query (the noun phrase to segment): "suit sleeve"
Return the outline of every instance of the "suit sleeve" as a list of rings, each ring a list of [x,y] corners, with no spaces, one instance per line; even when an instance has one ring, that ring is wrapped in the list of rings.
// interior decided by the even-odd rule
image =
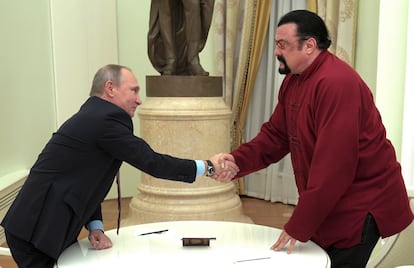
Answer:
[[[99,140],[99,146],[119,160],[124,161],[144,172],[154,177],[158,178],[185,182],[190,183],[195,182],[196,172],[196,164],[194,160],[184,159],[179,158],[164,154],[157,153],[151,148],[147,142],[140,138],[133,135],[132,122],[128,115],[122,111],[122,112],[110,114],[105,121],[104,133]]]
[[[89,223],[93,221],[99,221],[103,222],[102,212],[101,205],[98,206],[98,207],[92,215],[87,222],[85,226],[86,229],[89,229],[88,226]]]

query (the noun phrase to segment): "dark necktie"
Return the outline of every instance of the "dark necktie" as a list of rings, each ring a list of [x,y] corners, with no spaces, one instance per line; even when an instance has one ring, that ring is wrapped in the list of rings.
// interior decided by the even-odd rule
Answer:
[[[117,228],[117,236],[119,233],[120,224],[121,216],[121,194],[120,177],[120,172],[118,171],[116,175],[117,190],[118,198],[117,196],[118,210]]]

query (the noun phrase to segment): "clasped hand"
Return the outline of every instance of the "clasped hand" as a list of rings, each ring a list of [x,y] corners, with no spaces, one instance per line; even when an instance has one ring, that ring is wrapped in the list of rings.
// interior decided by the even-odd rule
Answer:
[[[211,157],[210,160],[213,164],[215,168],[215,173],[212,177],[217,180],[220,181],[224,182],[228,182],[235,178],[235,177],[239,171],[239,167],[236,165],[234,157],[230,154],[226,153],[220,153]]]

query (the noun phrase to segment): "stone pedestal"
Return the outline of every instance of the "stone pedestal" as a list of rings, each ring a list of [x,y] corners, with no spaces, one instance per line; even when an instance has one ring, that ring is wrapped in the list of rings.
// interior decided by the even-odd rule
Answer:
[[[146,100],[139,109],[139,114],[141,126],[141,137],[148,142],[155,151],[183,158],[194,159],[207,159],[216,153],[229,151],[230,141],[230,130],[231,112],[224,102],[222,95],[222,77],[180,76],[149,76],[146,81],[147,89],[147,96]],[[164,221],[187,220],[213,220],[251,222],[250,218],[243,215],[240,198],[235,192],[233,183],[222,183],[206,177],[198,177],[193,184],[158,179],[142,173],[141,182],[138,188],[139,194],[131,200],[128,218],[121,223],[127,225]]]

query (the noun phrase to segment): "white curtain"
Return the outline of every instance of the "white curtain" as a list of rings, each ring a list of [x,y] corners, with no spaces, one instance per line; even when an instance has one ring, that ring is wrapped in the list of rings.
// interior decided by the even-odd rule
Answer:
[[[408,21],[407,42],[406,81],[405,86],[403,123],[402,148],[402,153],[401,160],[402,170],[406,185],[409,187],[414,188],[414,125],[412,115],[414,112],[414,105],[412,105],[414,98],[414,78],[412,74],[414,73],[414,51],[411,49],[414,45],[414,4],[411,0],[408,4],[409,6]]]
[[[245,132],[245,140],[248,141],[255,137],[263,123],[268,120],[274,109],[277,102],[277,98],[280,85],[284,77],[278,73],[278,63],[274,55],[274,37],[277,23],[284,14],[292,10],[307,8],[307,0],[301,0],[294,1],[288,0],[274,0],[272,4],[267,41],[264,49],[260,67],[257,76],[250,105]],[[267,168],[245,177],[245,193],[246,195],[276,202],[282,202],[288,204],[297,204],[298,195],[291,164],[290,155],[289,155],[277,163],[273,164]]]

